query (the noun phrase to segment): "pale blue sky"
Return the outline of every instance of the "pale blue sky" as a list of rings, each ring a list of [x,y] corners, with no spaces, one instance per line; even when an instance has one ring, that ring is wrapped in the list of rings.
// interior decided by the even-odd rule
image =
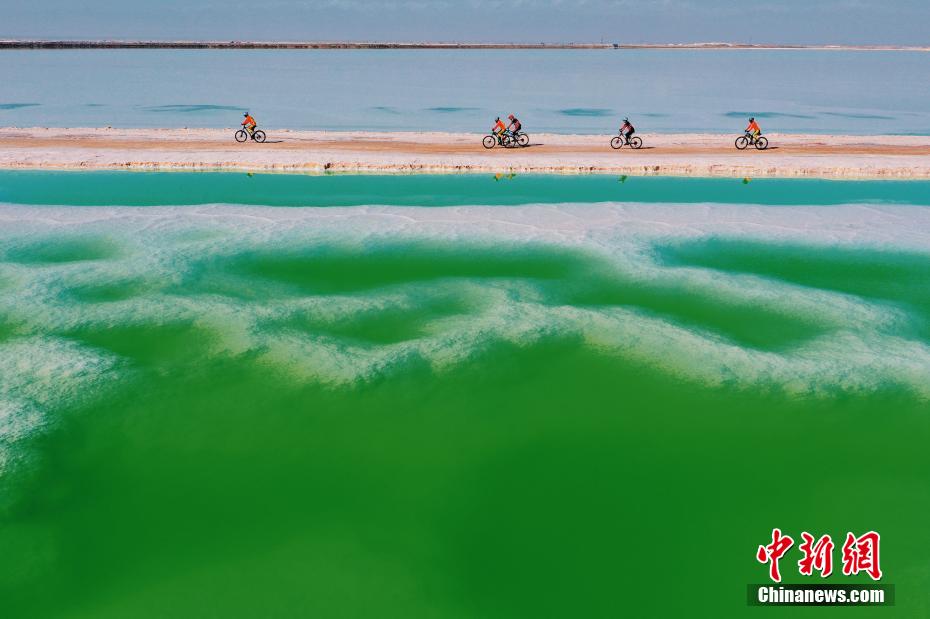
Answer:
[[[930,0],[401,0],[61,0],[7,0],[0,29],[0,38],[59,38],[166,39],[357,40],[570,42],[574,41],[655,42],[733,41],[746,42],[930,45]]]

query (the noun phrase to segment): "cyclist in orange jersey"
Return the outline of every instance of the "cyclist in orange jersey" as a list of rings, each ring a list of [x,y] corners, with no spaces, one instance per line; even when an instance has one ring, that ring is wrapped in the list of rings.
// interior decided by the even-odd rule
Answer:
[[[759,126],[754,117],[749,119],[749,123],[745,131],[750,133],[752,137],[753,142],[755,142],[761,134],[761,130]]]
[[[496,135],[499,142],[503,134],[507,129],[506,125],[503,122],[498,116],[492,129],[492,133]]]
[[[254,131],[257,125],[257,122],[247,111],[244,115],[244,121],[241,123],[249,133],[251,135]]]

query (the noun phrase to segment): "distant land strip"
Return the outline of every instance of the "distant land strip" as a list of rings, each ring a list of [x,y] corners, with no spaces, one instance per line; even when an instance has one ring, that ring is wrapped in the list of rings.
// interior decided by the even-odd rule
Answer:
[[[930,51],[930,47],[869,45],[861,46],[835,45],[797,45],[726,43],[717,42],[701,43],[630,44],[622,43],[470,43],[414,42],[299,42],[223,41],[135,41],[97,40],[91,41],[69,40],[0,40],[0,50],[7,49],[331,49],[461,49],[470,50],[505,49],[753,49],[776,50],[844,50],[867,51]]]

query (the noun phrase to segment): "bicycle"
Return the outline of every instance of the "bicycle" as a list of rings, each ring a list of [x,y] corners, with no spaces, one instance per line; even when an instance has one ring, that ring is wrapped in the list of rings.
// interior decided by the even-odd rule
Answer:
[[[631,138],[625,139],[625,136],[621,134],[611,139],[610,145],[614,149],[620,149],[625,143],[634,149],[641,149],[643,142],[641,138],[637,136]]]
[[[743,150],[753,144],[757,150],[763,150],[767,149],[769,143],[767,138],[761,135],[757,138],[754,139],[751,132],[747,131],[743,136],[738,137],[735,141],[735,145],[738,150]]]
[[[497,144],[509,149],[517,146],[524,147],[529,144],[529,138],[527,134],[519,131],[515,133],[506,131],[501,134],[491,134],[484,137],[482,142],[485,149],[493,149]]]
[[[513,146],[517,146],[524,147],[528,146],[529,142],[529,136],[525,133],[518,130],[512,134],[512,138],[514,142]]]
[[[247,141],[250,137],[255,141],[259,143],[265,142],[266,136],[264,131],[256,129],[251,132],[251,134],[244,128],[237,131],[234,136],[236,141],[241,143]]]

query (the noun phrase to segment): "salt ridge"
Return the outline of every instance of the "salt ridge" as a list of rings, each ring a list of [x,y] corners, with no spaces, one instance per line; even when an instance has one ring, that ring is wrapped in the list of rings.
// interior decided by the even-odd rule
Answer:
[[[646,149],[613,151],[609,146],[610,136],[533,134],[530,149],[483,149],[480,134],[340,132],[270,130],[267,144],[237,144],[232,138],[232,129],[0,128],[0,169],[232,170],[314,174],[333,173],[448,173],[507,172],[522,173],[753,177],[930,179],[930,136],[836,136],[767,134],[773,147],[766,151],[737,151],[732,144],[738,132],[731,135],[673,134],[642,134]]]

